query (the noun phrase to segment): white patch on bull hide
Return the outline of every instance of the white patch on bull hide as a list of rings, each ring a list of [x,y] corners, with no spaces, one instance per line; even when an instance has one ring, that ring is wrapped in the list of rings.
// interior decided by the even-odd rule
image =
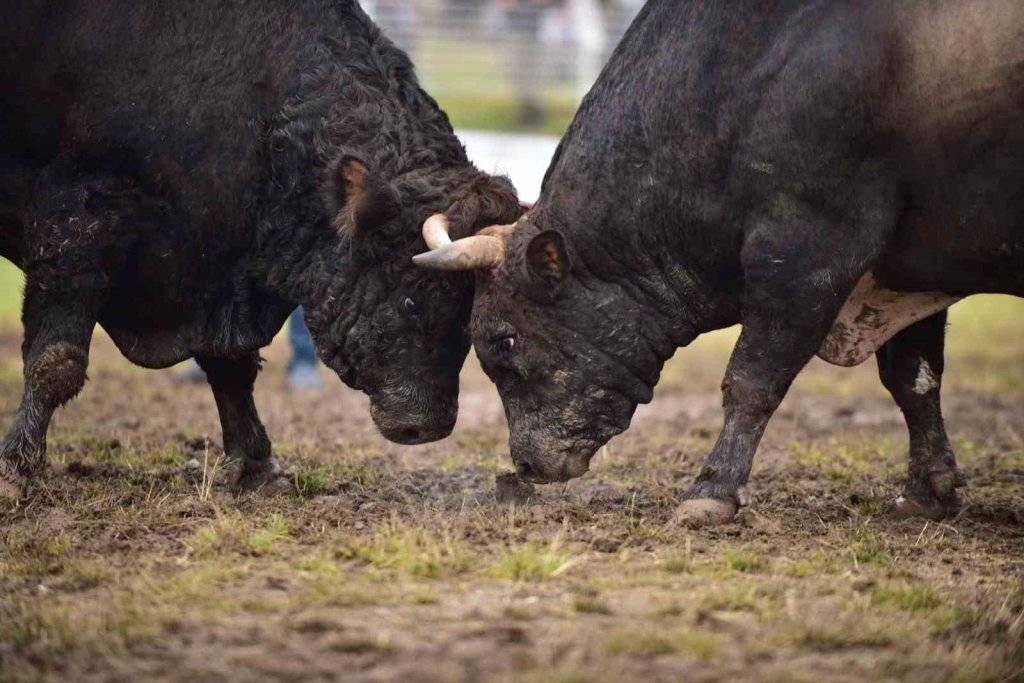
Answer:
[[[919,368],[919,372],[916,378],[913,390],[915,394],[923,395],[934,389],[938,386],[938,381],[929,364],[926,360],[921,359]]]
[[[818,356],[833,364],[848,367],[858,365],[868,358],[879,348],[901,330],[946,308],[960,299],[942,292],[905,293],[884,289],[878,285],[873,273],[869,272],[862,277],[841,310],[818,352]]]

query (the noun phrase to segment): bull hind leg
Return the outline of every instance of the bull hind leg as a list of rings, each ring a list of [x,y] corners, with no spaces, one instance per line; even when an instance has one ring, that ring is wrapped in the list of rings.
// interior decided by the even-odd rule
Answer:
[[[960,501],[956,489],[964,484],[964,478],[956,463],[955,455],[949,442],[942,416],[940,400],[941,380],[944,367],[944,339],[947,314],[944,310],[899,332],[876,353],[880,377],[905,416],[910,439],[908,477],[904,493],[897,505],[897,513],[940,519],[959,511]]]
[[[30,270],[27,278],[23,314],[25,333],[23,345],[24,377],[23,396],[14,420],[0,446],[0,499],[17,500],[26,495],[46,467],[46,436],[51,418],[56,409],[73,398],[80,391],[86,380],[89,347],[101,298],[100,292],[90,286],[91,277],[83,276],[64,278],[51,277]]]
[[[240,465],[240,472],[235,486],[240,491],[250,491],[265,488],[269,491],[289,490],[290,484],[271,454],[271,443],[260,419],[253,400],[254,383],[260,367],[258,354],[254,352],[239,358],[207,357],[201,356],[196,359],[204,371],[213,392],[221,421],[224,450],[227,457]]]

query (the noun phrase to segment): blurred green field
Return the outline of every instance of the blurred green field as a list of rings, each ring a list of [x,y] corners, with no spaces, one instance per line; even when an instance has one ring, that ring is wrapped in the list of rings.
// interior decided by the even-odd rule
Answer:
[[[579,93],[573,83],[554,83],[541,88],[538,94],[542,111],[538,121],[527,124],[520,119],[521,103],[516,87],[509,78],[508,55],[485,43],[473,43],[436,38],[418,43],[414,56],[423,85],[447,113],[456,128],[544,133],[560,136],[566,130],[579,103]],[[451,57],[452,53],[458,53],[458,60]]]
[[[4,258],[0,258],[0,325],[6,326],[17,324],[20,318],[20,307],[22,298],[24,278],[20,270]]]

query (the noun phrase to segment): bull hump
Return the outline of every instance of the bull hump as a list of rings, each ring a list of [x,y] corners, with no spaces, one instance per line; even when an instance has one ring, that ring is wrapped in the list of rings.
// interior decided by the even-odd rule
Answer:
[[[920,292],[909,293],[892,291],[879,286],[873,274],[869,272],[862,277],[841,310],[817,355],[831,364],[848,367],[858,365],[874,354],[881,346],[901,330],[946,308],[960,299],[941,292]]]

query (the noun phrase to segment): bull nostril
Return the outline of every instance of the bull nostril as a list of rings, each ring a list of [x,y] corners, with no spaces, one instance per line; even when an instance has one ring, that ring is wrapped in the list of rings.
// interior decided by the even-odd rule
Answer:
[[[516,469],[517,475],[521,478],[526,478],[532,476],[534,473],[532,466],[529,464],[524,462],[522,463],[518,463]]]

